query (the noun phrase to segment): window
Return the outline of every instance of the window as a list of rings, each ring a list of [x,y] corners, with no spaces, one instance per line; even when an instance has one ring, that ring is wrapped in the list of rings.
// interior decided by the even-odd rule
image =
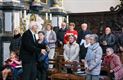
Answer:
[[[3,64],[5,61],[6,60],[10,57],[10,53],[9,49],[10,43],[8,42],[4,42],[3,45]]]
[[[12,32],[12,20],[13,22],[12,17],[12,12],[5,12],[4,15],[5,18],[4,23],[5,26],[4,31],[7,32]]]

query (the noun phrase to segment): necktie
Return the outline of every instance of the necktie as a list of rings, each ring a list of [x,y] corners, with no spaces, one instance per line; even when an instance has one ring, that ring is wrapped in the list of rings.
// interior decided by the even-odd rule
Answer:
[[[34,33],[33,37],[34,39],[34,43],[36,41],[36,37]]]

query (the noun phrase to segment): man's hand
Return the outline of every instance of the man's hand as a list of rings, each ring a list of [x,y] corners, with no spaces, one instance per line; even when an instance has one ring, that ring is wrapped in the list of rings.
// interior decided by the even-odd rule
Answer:
[[[103,45],[107,45],[107,42],[105,41],[103,41]]]
[[[85,71],[87,72],[91,72],[93,70],[89,69],[91,68],[85,67]]]
[[[46,54],[46,50],[45,49],[41,49],[41,52],[44,56]]]

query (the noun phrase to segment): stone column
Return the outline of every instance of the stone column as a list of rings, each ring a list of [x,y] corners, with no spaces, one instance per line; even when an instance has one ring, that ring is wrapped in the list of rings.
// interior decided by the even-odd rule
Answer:
[[[66,12],[63,7],[63,0],[52,0],[54,1],[50,3],[52,3],[52,6],[50,8],[50,13],[52,14],[52,18],[51,22],[53,25],[56,31],[57,30],[59,29],[57,28],[61,28],[61,24],[64,20],[65,21],[66,16]]]
[[[1,1],[0,5],[0,9],[2,16],[0,14],[0,18],[2,18],[2,20],[0,20],[0,21],[2,25],[0,25],[1,29],[0,30],[0,54],[1,52],[0,57],[0,65],[2,65],[5,60],[10,56],[9,46],[11,41],[11,39],[13,35],[13,29],[16,27],[20,27],[20,14],[22,11],[23,7],[20,3],[20,0],[5,0]]]

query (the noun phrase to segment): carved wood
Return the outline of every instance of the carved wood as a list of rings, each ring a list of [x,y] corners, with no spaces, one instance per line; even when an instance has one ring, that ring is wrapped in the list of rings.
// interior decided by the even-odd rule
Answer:
[[[94,13],[77,13],[69,14],[70,16],[70,22],[74,22],[76,25],[76,29],[79,30],[80,29],[80,25],[85,22],[88,24],[90,30],[91,30],[95,33],[102,33],[105,27],[106,26],[110,26],[113,31],[120,31],[123,26],[123,14],[120,13],[122,12],[98,12]]]

